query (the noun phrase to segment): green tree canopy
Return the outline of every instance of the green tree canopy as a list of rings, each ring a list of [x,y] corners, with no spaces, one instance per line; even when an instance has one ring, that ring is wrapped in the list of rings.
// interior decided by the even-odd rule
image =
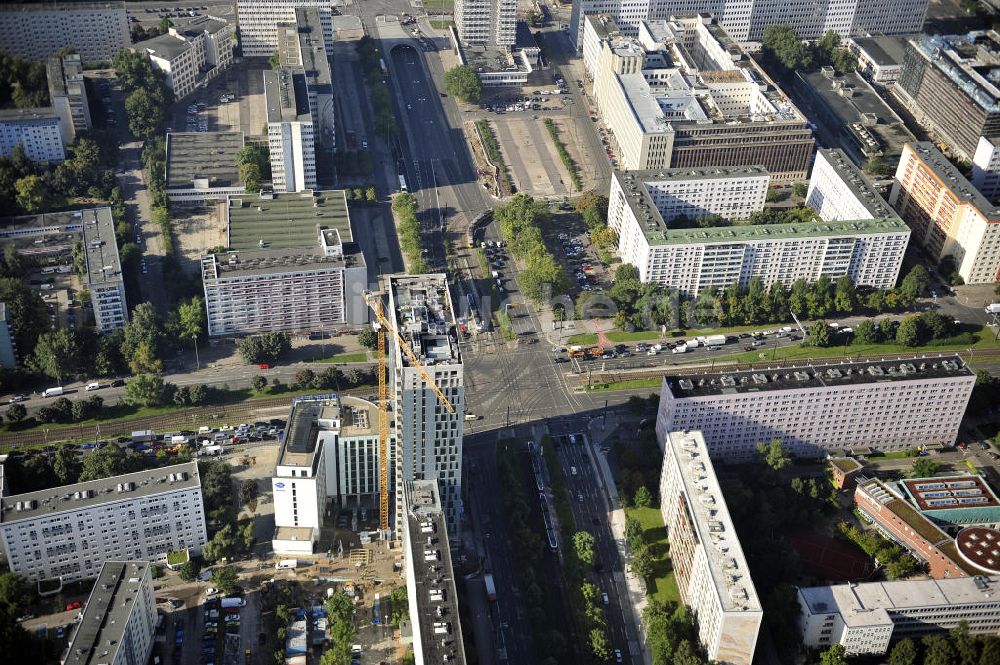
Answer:
[[[762,49],[765,56],[772,59],[788,71],[800,70],[808,70],[812,65],[813,58],[810,49],[799,37],[793,27],[789,24],[772,24],[765,28],[762,38]]]
[[[72,375],[78,368],[80,361],[80,349],[76,335],[72,330],[62,329],[44,333],[39,336],[29,363],[41,372],[61,383],[63,379]]]
[[[446,71],[444,79],[445,88],[448,93],[463,101],[471,103],[478,103],[482,95],[482,84],[476,72],[470,65],[458,65]]]

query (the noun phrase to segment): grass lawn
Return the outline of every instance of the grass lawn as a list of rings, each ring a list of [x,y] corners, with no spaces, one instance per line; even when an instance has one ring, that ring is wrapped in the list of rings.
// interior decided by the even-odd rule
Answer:
[[[453,20],[443,19],[430,19],[430,23],[432,27],[441,30],[446,30],[453,24]]]
[[[328,363],[349,363],[368,362],[368,354],[365,352],[359,352],[357,353],[348,353],[335,355],[328,358],[318,360],[315,362]]]
[[[660,388],[662,384],[662,378],[657,378],[646,378],[626,380],[606,383],[594,383],[589,386],[588,390],[593,392],[610,391],[625,390],[647,388]]]
[[[883,454],[874,458],[876,461],[881,460],[902,459],[912,457],[916,459],[915,455],[911,454],[911,451],[904,450],[902,451],[896,451]]]
[[[647,581],[647,597],[665,601],[673,601],[680,602],[679,593],[669,557],[667,535],[659,508],[626,508],[626,514],[638,520],[642,528],[644,540],[649,545],[654,558],[653,574]]]
[[[453,10],[454,6],[454,0],[424,0],[423,5],[424,9],[448,10],[449,11]]]

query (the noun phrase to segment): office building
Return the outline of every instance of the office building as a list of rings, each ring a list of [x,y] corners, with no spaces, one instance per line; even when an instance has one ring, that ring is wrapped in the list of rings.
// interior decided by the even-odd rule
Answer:
[[[950,256],[954,261],[956,271],[967,284],[992,283],[1000,279],[1000,207],[994,205],[975,188],[962,174],[931,142],[921,142],[906,145],[898,165],[889,201],[911,229],[913,238],[936,263]]]
[[[761,186],[765,187],[761,169],[731,167],[630,172],[614,171],[610,187],[608,225],[618,233],[618,253],[624,263],[635,264],[643,281],[656,282],[691,296],[735,284],[745,287],[757,276],[768,286],[777,281],[789,286],[797,279],[815,280],[824,275],[834,280],[845,275],[860,284],[887,289],[895,285],[909,236],[909,229],[862,180],[841,186],[855,189],[862,217],[824,220],[820,216],[809,222],[761,225],[739,224],[703,228],[692,224],[666,220],[663,212],[692,209],[710,214],[729,212],[744,216],[751,206],[760,204]],[[690,184],[683,185],[694,204],[688,208],[669,194],[674,178]],[[846,214],[851,195],[845,193],[840,202],[823,203],[822,207],[832,214]],[[834,162],[844,177],[853,177],[856,169]],[[824,185],[822,191],[840,191],[835,177],[832,184]],[[813,200],[822,203],[817,192]]]
[[[902,72],[903,61],[905,57],[906,43],[905,38],[880,35],[876,35],[869,37],[855,36],[847,40],[846,45],[858,61],[857,71],[872,83],[883,86],[895,84],[898,80]]]
[[[0,367],[4,367],[9,369],[17,366],[17,362],[15,336],[16,332],[12,330],[10,316],[7,310],[6,303],[0,301]]]
[[[979,526],[994,529],[1000,526],[1000,499],[982,476],[967,473],[937,476],[930,478],[909,478],[886,484],[890,489],[901,496],[919,512],[951,535],[968,526]]]
[[[682,602],[689,607],[697,621],[700,642],[710,660],[735,665],[748,665],[752,662],[763,613],[746,561],[702,435],[696,431],[669,431],[661,441],[664,457],[660,481],[661,513],[671,541],[671,560]]]
[[[389,278],[389,297],[387,316],[419,362],[451,404],[454,411],[449,411],[402,348],[397,336],[390,336],[391,382],[394,391],[396,516],[405,516],[407,509],[403,502],[403,483],[414,480],[432,480],[438,482],[441,501],[449,529],[456,533],[462,521],[461,466],[465,401],[463,360],[458,340],[452,300],[446,276],[442,274],[426,274],[417,276],[394,276]],[[402,527],[397,518],[396,532]]]
[[[835,644],[843,645],[848,656],[886,654],[891,641],[906,638],[917,640],[923,635],[950,630],[965,622],[971,634],[996,634],[1000,627],[1000,576],[979,576],[947,580],[914,580],[849,584],[797,589],[800,609],[799,628],[803,644],[807,647],[824,650]]]
[[[197,555],[207,540],[200,477],[196,461],[181,464],[5,497],[0,502],[0,535],[10,570],[33,580],[60,578],[65,582],[96,577],[105,561],[133,559],[165,564],[168,552],[186,549]]]
[[[297,69],[283,67],[277,70],[264,71],[264,92],[273,187],[276,192],[296,192],[315,189],[317,185],[315,146],[315,126],[312,119],[305,73],[301,68]]]
[[[115,224],[110,207],[103,207],[3,219],[0,240],[11,243],[19,252],[28,250],[37,257],[43,254],[59,254],[66,256],[73,244],[79,243],[83,251],[85,272],[84,277],[95,319],[95,327],[101,333],[124,328],[128,314],[123,275],[115,235]]]
[[[1000,573],[1000,532],[985,526],[969,526],[963,528],[953,537],[927,515],[936,508],[935,501],[950,499],[972,501],[993,501],[993,505],[979,504],[984,509],[996,507],[995,497],[975,493],[978,488],[965,479],[931,478],[917,480],[907,491],[875,478],[859,478],[854,494],[854,502],[861,516],[875,527],[884,536],[901,544],[916,558],[925,564],[931,577],[937,579]],[[976,505],[966,502],[965,507]]]
[[[102,566],[77,624],[69,628],[70,633],[68,646],[60,665],[145,665],[151,657],[158,620],[150,564],[145,561],[106,561]]]
[[[701,430],[713,458],[744,461],[756,455],[756,445],[780,438],[793,456],[818,457],[831,450],[867,446],[883,451],[903,450],[924,444],[954,445],[976,376],[956,354],[888,361],[816,363],[794,366],[664,377],[656,428],[662,442],[669,431]]]
[[[228,232],[228,252],[202,256],[202,273],[209,336],[218,336],[280,331],[289,332],[333,331],[345,327],[357,327],[367,322],[369,314],[361,296],[367,285],[367,272],[362,251],[355,242],[345,193],[341,190],[278,194],[263,192],[230,199],[225,209]]]
[[[456,585],[451,558],[447,524],[437,482],[431,480],[410,480],[403,483],[405,512],[401,517],[406,585],[415,663],[452,663],[464,665],[466,661],[459,611]]]
[[[908,39],[902,73],[892,91],[919,122],[933,132],[938,140],[947,144],[953,155],[965,160],[972,160],[981,136],[989,138],[1000,136],[1000,91],[994,79],[994,73],[1000,69],[1000,35],[992,30],[980,30],[961,35],[923,35]]]
[[[994,201],[1000,197],[1000,137],[987,138],[980,137],[972,162],[971,184],[989,201]]]
[[[167,86],[173,91],[175,99],[182,99],[217,76],[232,64],[235,44],[235,31],[233,26],[223,20],[207,16],[201,16],[179,27],[170,27],[167,33],[135,44],[133,51],[147,54],[154,66],[165,74]]]
[[[171,203],[203,203],[215,200],[224,200],[230,196],[239,197],[245,193],[245,188],[235,161],[238,151],[244,147],[244,134],[240,132],[169,132],[166,136],[166,165],[165,190]]]
[[[625,37],[608,17],[587,16],[584,41],[585,64],[591,62],[595,103],[612,136],[620,168],[631,170],[719,167],[764,166],[777,183],[805,179],[815,144],[808,122],[778,86],[765,75],[711,19],[681,19],[640,24],[639,38]]]
[[[47,60],[47,77],[50,102],[58,115],[64,144],[72,143],[78,133],[91,129],[92,123],[84,80],[82,60],[78,53],[61,57],[53,56]]]
[[[584,49],[585,21],[587,16],[605,16],[612,20],[619,26],[623,34],[634,37],[638,34],[640,24],[644,21],[659,18],[670,18],[658,14],[655,10],[655,4],[649,0],[573,0],[569,25],[569,36],[578,53]]]
[[[467,47],[512,47],[515,43],[515,31],[517,4],[516,0],[456,0],[454,8],[455,27],[462,44]]]
[[[90,293],[90,300],[95,320],[95,327],[101,334],[124,328],[128,320],[128,309],[126,301],[123,272],[119,257],[115,233],[115,224],[109,207],[77,211],[83,228],[81,240],[85,262],[87,288]]]
[[[278,30],[280,24],[293,24],[295,20],[295,9],[300,8],[312,8],[318,11],[322,30],[328,55],[333,56],[332,46],[334,41],[333,26],[334,5],[328,0],[237,0],[237,10],[243,56],[268,58],[279,50]]]
[[[332,395],[299,397],[293,400],[285,436],[281,443],[272,482],[276,528],[272,543],[274,552],[286,554],[312,554],[315,543],[319,541],[325,516],[345,508],[364,507],[378,511],[379,475],[378,471],[379,455],[378,410],[374,404],[356,397]]]
[[[0,43],[9,54],[35,61],[44,61],[62,49],[72,47],[85,63],[110,61],[119,50],[128,47],[131,42],[125,3],[116,1],[101,2],[23,3],[0,3]]]
[[[8,109],[0,109],[0,156],[10,157],[17,145],[21,145],[30,161],[44,163],[64,161],[65,155],[60,115],[52,106],[44,108]]]
[[[297,8],[294,13],[295,21],[289,24],[280,24],[277,29],[280,47],[278,51],[280,64],[304,75],[306,89],[313,126],[314,139],[322,146],[332,150],[335,146],[335,104],[330,63],[327,57],[325,41],[321,24],[320,11],[314,8]]]

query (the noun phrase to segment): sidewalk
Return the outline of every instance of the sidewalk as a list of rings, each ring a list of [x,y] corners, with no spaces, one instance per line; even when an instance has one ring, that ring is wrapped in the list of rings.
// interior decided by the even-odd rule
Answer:
[[[640,656],[646,665],[652,665],[652,655],[645,647],[645,636],[641,618],[647,602],[644,583],[638,576],[631,572],[628,565],[631,555],[625,540],[625,513],[618,501],[618,494],[613,475],[605,457],[597,452],[596,448],[605,442],[618,427],[619,419],[616,414],[609,414],[606,419],[602,417],[592,418],[588,424],[585,449],[598,477],[602,479],[605,501],[610,517],[610,522],[613,536],[616,542],[619,555],[625,565],[625,575],[615,573],[615,582],[619,590],[618,597],[627,599],[628,614],[625,623],[629,641],[629,650],[632,656]]]

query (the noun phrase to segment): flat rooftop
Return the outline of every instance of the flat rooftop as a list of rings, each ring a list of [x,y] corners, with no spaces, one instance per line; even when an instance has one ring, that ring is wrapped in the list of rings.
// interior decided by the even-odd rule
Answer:
[[[311,118],[305,72],[301,67],[292,68],[288,67],[282,67],[277,70],[267,70],[263,71],[266,114],[267,123],[294,122],[311,122]]]
[[[299,66],[303,68],[310,93],[325,95],[333,94],[332,75],[330,63],[327,57],[325,40],[318,8],[313,7],[307,8],[295,8],[295,23],[292,27],[296,34],[298,46],[294,61],[290,59],[288,64]],[[284,58],[287,52],[283,50],[280,57]],[[279,35],[282,28],[279,24]]]
[[[191,488],[201,488],[197,462],[191,462],[42,490],[23,494],[6,496],[0,499],[0,523],[9,523],[69,511],[76,511],[107,503],[130,500]]]
[[[82,242],[85,255],[88,284],[95,285],[120,282],[123,278],[115,234],[115,225],[110,206],[79,211],[83,225]]]
[[[193,47],[188,41],[170,33],[166,33],[137,43],[133,45],[133,49],[144,51],[153,56],[170,61],[178,57]]]
[[[54,107],[39,107],[37,108],[22,108],[0,109],[0,122],[24,122],[46,120],[60,118]]]
[[[293,400],[285,436],[279,453],[277,465],[312,466],[318,447],[320,431],[338,432],[341,438],[378,435],[378,409],[376,405],[361,398],[345,395],[330,394],[323,396],[306,396]]]
[[[125,3],[120,1],[110,1],[108,2],[56,2],[34,3],[6,3],[0,4],[0,12],[26,12],[49,11],[71,11],[118,10],[125,11]]]
[[[237,152],[244,146],[244,136],[242,132],[180,133],[169,132],[166,139],[166,187],[171,188],[190,188],[194,179],[207,179],[210,187],[234,187],[242,184],[235,161]]]
[[[345,191],[341,190],[317,191],[260,195],[252,193],[230,198],[228,207],[229,247],[235,251],[266,249],[311,248],[319,247],[319,234],[321,229],[336,230],[343,244],[354,243]]]
[[[890,382],[898,382],[966,377],[973,379],[975,375],[958,355],[944,355],[936,357],[924,357],[900,360],[814,364],[786,367],[765,368],[735,372],[715,372],[685,376],[665,376],[664,380],[675,399],[787,390],[804,390]]]
[[[921,35],[908,40],[910,47],[941,72],[970,99],[981,106],[987,113],[1000,113],[1000,88],[995,81],[1000,71],[1000,35],[993,30],[979,30],[960,35]]]
[[[417,616],[409,618],[419,626],[420,644],[424,662],[431,663],[447,662],[462,665],[466,662],[463,643],[456,589],[446,525],[436,481],[423,481],[416,480],[406,482],[405,496],[407,513],[407,537],[410,547],[406,554],[412,565],[416,590]]]
[[[898,155],[906,143],[916,141],[915,136],[908,130],[903,122],[858,73],[852,72],[829,77],[821,71],[800,74],[815,96],[819,98],[828,111],[841,127],[830,127],[846,135],[851,133],[853,125],[857,123],[879,143],[878,147],[885,155]],[[845,97],[844,90],[850,90],[850,94]]]
[[[117,652],[125,644],[123,639],[128,620],[133,611],[150,564],[143,561],[129,561],[123,562],[107,561],[103,565],[90,594],[80,622],[76,627],[66,653],[65,665],[95,665],[115,662]]]
[[[461,364],[461,355],[455,331],[455,323],[451,298],[446,276],[442,274],[428,274],[413,276],[390,276],[391,303],[394,308],[393,317],[398,331],[407,341],[416,356],[426,364]],[[400,359],[404,366],[409,366],[409,359],[403,354]]]
[[[906,48],[906,42],[903,38],[880,35],[869,37],[851,37],[852,41],[873,61],[881,66],[902,65]]]
[[[858,202],[864,206],[872,219],[891,219],[897,217],[895,212],[882,196],[871,185],[869,181],[858,166],[854,164],[841,149],[820,149],[816,152],[822,155],[827,163],[834,169],[841,181],[850,191]]]
[[[761,611],[761,607],[743,551],[716,475],[701,432],[669,432],[666,441],[679,469],[687,499],[685,506],[699,545],[704,551],[712,576],[715,589],[724,612]]]
[[[849,625],[868,624],[870,615],[879,610],[905,614],[923,608],[944,608],[988,602],[994,602],[1000,587],[1000,577],[990,576],[932,580],[908,580],[800,588],[800,592],[811,614],[820,614],[837,611]]]
[[[747,223],[721,227],[670,229],[644,185],[647,180],[651,182],[658,180],[660,174],[669,170],[656,171],[613,171],[613,177],[620,183],[625,199],[650,245],[698,244],[764,241],[777,239],[872,234],[909,233],[909,227],[893,213],[879,219],[823,221],[817,216],[812,223],[798,223],[755,225]],[[757,167],[741,167],[727,170],[730,174]],[[727,171],[724,169],[702,169],[703,171]],[[754,171],[745,171],[750,175],[755,175]]]
[[[946,509],[951,510],[961,508],[977,509],[984,508],[1000,508],[1000,500],[981,476],[970,474],[927,478],[905,479],[899,481],[898,485],[921,512],[932,512]],[[1000,513],[996,516],[1000,519]]]
[[[995,206],[972,185],[955,165],[942,154],[932,142],[911,142],[910,146],[921,161],[952,194],[959,202],[973,206],[989,221],[993,222],[1000,221],[1000,206]]]

